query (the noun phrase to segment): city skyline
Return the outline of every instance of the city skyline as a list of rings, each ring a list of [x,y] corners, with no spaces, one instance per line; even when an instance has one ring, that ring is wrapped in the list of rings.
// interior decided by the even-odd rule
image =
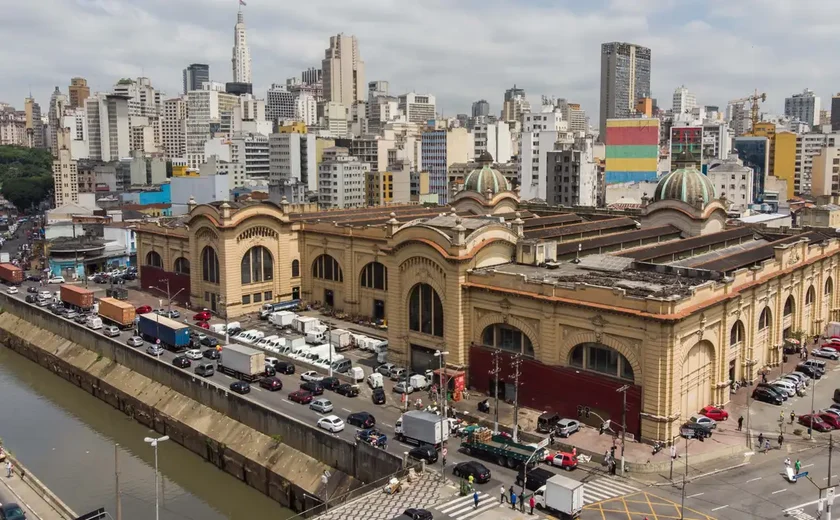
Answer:
[[[433,19],[444,38],[429,38],[428,27],[422,23],[405,25],[399,3],[385,0],[375,6],[353,2],[318,2],[292,7],[261,0],[250,0],[245,11],[253,64],[254,92],[262,98],[268,87],[320,64],[330,36],[341,33],[358,37],[368,80],[390,80],[393,92],[430,92],[437,96],[439,109],[447,116],[470,112],[471,102],[483,98],[499,108],[504,90],[514,83],[524,88],[532,100],[543,93],[577,101],[591,115],[599,111],[600,44],[611,41],[625,41],[652,48],[651,94],[667,109],[673,89],[684,83],[697,97],[698,104],[725,105],[726,101],[750,94],[755,88],[768,93],[767,113],[783,113],[784,98],[809,87],[825,100],[840,89],[840,80],[827,65],[832,31],[828,16],[808,21],[813,30],[803,33],[789,30],[798,19],[814,9],[828,14],[840,8],[825,1],[813,0],[793,11],[782,2],[766,5],[747,0],[733,4],[717,0],[704,3],[644,2],[631,6],[605,0],[586,8],[569,4],[553,7],[497,1],[483,4],[483,14],[476,19],[473,0],[450,5],[441,2],[421,5],[416,19]],[[20,52],[6,51],[7,79],[0,90],[0,100],[18,107],[31,90],[36,99],[45,101],[56,84],[65,89],[71,76],[86,77],[93,91],[108,91],[119,77],[147,76],[171,98],[180,93],[183,68],[191,63],[209,63],[214,81],[230,82],[230,37],[239,7],[237,0],[192,0],[163,4],[148,0],[69,3],[55,0],[34,3],[16,3],[6,6],[10,37],[23,39],[34,32],[43,36]],[[686,39],[704,42],[700,45],[683,45]],[[558,24],[575,30],[556,32]]]

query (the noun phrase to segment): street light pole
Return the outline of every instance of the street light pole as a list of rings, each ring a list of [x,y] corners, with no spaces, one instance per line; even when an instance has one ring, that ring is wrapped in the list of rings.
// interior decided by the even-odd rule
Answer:
[[[494,376],[495,381],[494,390],[494,428],[493,432],[495,436],[499,433],[498,420],[498,409],[499,377],[500,371],[499,360],[501,352],[500,349],[495,349],[492,354],[493,358],[494,367],[490,374]]]
[[[620,388],[616,391],[622,393],[623,398],[622,411],[622,430],[621,453],[621,474],[624,475],[625,471],[625,451],[626,431],[627,391],[630,387],[630,385],[625,385]]]
[[[441,437],[441,460],[442,464],[441,469],[441,478],[444,478],[446,462],[446,447],[443,442],[444,436],[444,421],[447,421],[446,411],[444,406],[446,401],[444,397],[446,389],[444,386],[440,394],[440,409],[439,411],[441,419],[440,423]],[[439,350],[434,352],[435,357],[437,357],[439,361],[439,371],[441,380],[442,387],[444,378],[443,373],[444,361],[444,357],[450,353],[447,351],[441,351]]]
[[[514,357],[512,364],[515,369],[514,376],[514,420],[512,436],[514,442],[519,443],[518,434],[519,427],[518,422],[519,403],[518,401],[519,393],[519,388],[520,368],[522,361],[520,354],[517,353]]]
[[[814,378],[812,388],[812,395],[811,404],[810,419],[809,436],[809,440],[813,440],[813,422],[815,413],[814,404],[815,391],[817,384],[817,380],[818,379]],[[817,375],[819,374],[814,374]]]
[[[163,436],[158,438],[154,438],[148,437],[144,438],[145,442],[150,444],[154,448],[155,466],[155,519],[159,520],[159,484],[158,461],[158,443],[168,441],[170,436]]]

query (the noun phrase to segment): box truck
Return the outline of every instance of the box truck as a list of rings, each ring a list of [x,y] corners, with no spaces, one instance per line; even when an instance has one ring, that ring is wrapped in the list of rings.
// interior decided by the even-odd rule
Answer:
[[[0,279],[11,285],[18,285],[23,282],[24,274],[22,269],[10,263],[0,263]]]
[[[278,327],[283,328],[287,327],[291,327],[294,321],[297,316],[294,312],[288,311],[278,311],[272,313],[269,317],[269,322]]]
[[[304,335],[319,326],[320,322],[317,318],[313,317],[299,316],[293,320],[293,328],[299,333]]]
[[[334,346],[337,351],[343,351],[347,350],[351,347],[352,339],[350,332],[343,329],[332,329],[329,333],[329,343]]]
[[[440,447],[441,443],[447,440],[449,436],[449,430],[448,423],[439,415],[422,411],[417,410],[405,412],[398,420],[395,425],[395,437],[400,441],[411,442],[418,445],[426,444],[435,446],[436,449]]]
[[[825,338],[840,337],[840,322],[829,322],[826,327],[824,335]]]
[[[152,343],[156,343],[159,339],[161,346],[175,352],[184,352],[190,347],[190,329],[188,325],[176,321],[153,313],[148,313],[140,316],[139,323],[140,332],[144,339]]]
[[[93,307],[94,299],[93,291],[72,285],[63,284],[60,289],[60,298],[66,305],[76,309],[84,310],[88,310]]]
[[[584,505],[583,496],[585,484],[563,475],[557,474],[549,479],[544,486],[540,487],[534,494],[535,502],[537,507],[551,513],[559,513],[568,518],[574,518],[578,517]]]
[[[111,298],[100,298],[98,308],[98,313],[103,320],[109,323],[124,329],[130,328],[134,326],[135,318],[135,307],[130,303]]]
[[[252,348],[237,344],[229,344],[222,347],[221,355],[217,367],[218,371],[244,381],[251,382],[259,380],[265,371],[265,356],[263,352]]]

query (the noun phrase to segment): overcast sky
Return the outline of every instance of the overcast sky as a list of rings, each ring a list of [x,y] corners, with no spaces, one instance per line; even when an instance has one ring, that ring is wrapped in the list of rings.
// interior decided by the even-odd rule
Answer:
[[[368,80],[390,80],[392,95],[412,91],[433,93],[443,114],[469,113],[472,100],[487,99],[494,114],[500,111],[504,90],[514,84],[524,88],[532,102],[544,93],[581,103],[593,122],[597,121],[601,42],[626,40],[652,48],[652,93],[662,107],[670,108],[673,89],[683,83],[698,96],[698,104],[725,105],[728,100],[749,95],[755,87],[769,94],[763,111],[782,113],[784,97],[811,87],[822,99],[823,108],[829,108],[831,95],[840,88],[836,54],[840,32],[840,2],[833,0],[307,0],[246,0],[245,14],[252,57],[255,94],[262,97],[272,82],[281,83],[311,66],[319,66],[330,36],[340,32],[358,36]],[[238,0],[1,0],[4,43],[0,48],[3,78],[0,82],[0,100],[21,108],[30,90],[45,109],[55,84],[65,93],[71,76],[86,77],[93,90],[108,91],[119,77],[147,76],[170,97],[181,93],[183,68],[191,62],[209,62],[213,81],[231,81],[231,50]]]

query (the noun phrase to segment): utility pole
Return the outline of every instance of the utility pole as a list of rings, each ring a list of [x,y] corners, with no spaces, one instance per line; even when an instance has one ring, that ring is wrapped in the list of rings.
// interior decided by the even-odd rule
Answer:
[[[681,503],[679,520],[684,520],[684,503],[685,499],[686,479],[684,475],[683,477],[683,481],[681,493]]]
[[[498,419],[498,404],[499,382],[500,367],[499,364],[501,351],[499,349],[495,349],[492,354],[493,360],[493,369],[488,373],[494,377],[495,382],[494,387],[494,435],[499,434]]]
[[[519,395],[520,375],[521,375],[520,369],[522,361],[520,354],[516,354],[513,361],[511,363],[515,370],[514,375],[514,420],[512,436],[514,442],[519,442],[518,437],[518,432],[519,428],[518,421],[519,403],[518,399]]]
[[[832,459],[833,441],[833,437],[830,433],[829,440],[828,467],[827,472],[828,476],[827,480],[826,501],[826,514],[825,516],[826,520],[831,520],[831,508],[833,504],[833,495],[831,484],[831,465]]]
[[[115,445],[115,477],[116,499],[116,520],[122,520],[121,494],[120,481],[119,462],[118,453],[119,445],[117,442]]]
[[[626,430],[627,395],[626,394],[630,387],[629,385],[624,385],[615,391],[621,393],[623,397],[622,406],[622,430],[621,453],[621,474],[624,475],[625,471],[625,452]]]

